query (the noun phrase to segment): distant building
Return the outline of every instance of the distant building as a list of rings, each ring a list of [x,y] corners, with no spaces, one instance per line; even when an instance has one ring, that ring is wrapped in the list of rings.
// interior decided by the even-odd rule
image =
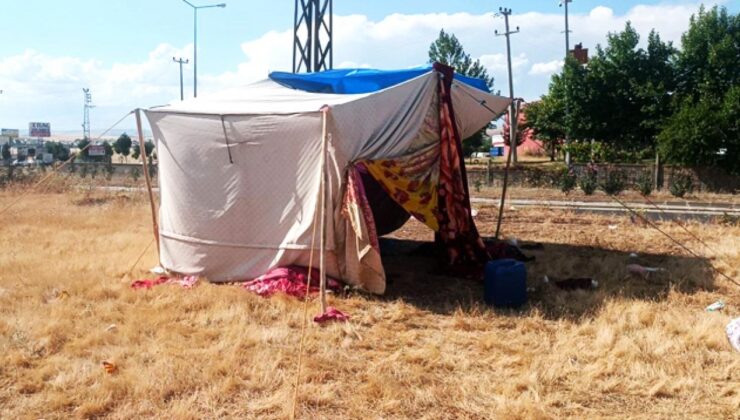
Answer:
[[[525,156],[542,156],[547,154],[542,141],[535,138],[534,131],[529,128],[524,128],[526,124],[526,109],[528,104],[521,99],[517,99],[518,115],[517,120],[517,132],[516,136],[518,141],[517,154],[518,157]],[[508,155],[510,131],[508,112],[504,117],[504,122],[502,126],[500,143],[504,149],[504,156]]]
[[[582,47],[582,43],[578,43],[573,50],[570,50],[570,54],[582,65],[587,64],[589,59],[588,54],[588,49]]]

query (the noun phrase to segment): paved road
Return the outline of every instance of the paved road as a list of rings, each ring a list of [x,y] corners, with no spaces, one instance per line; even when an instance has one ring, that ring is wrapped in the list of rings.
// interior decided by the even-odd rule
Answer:
[[[740,217],[740,205],[730,203],[724,204],[720,203],[688,202],[655,202],[656,207],[648,203],[624,202],[627,206],[653,220],[694,219],[704,221],[708,221],[726,214],[735,217]],[[630,212],[615,201],[605,202],[599,202],[548,200],[510,199],[506,201],[507,210],[512,208],[536,208],[565,209],[577,212],[586,212],[608,214],[629,214]],[[471,204],[488,205],[499,207],[499,199],[476,197],[471,197]],[[140,187],[98,187],[98,189],[110,191],[146,191]]]
[[[628,207],[652,219],[692,219],[707,220],[725,215],[740,217],[740,206],[733,204],[728,204],[693,202],[669,202],[655,203],[656,207],[648,203],[624,202]],[[586,212],[616,214],[631,213],[616,201],[603,202],[568,201],[550,200],[510,199],[506,201],[507,210],[511,208],[536,208],[567,209],[579,212]],[[499,199],[471,197],[471,202],[477,204],[499,206]]]

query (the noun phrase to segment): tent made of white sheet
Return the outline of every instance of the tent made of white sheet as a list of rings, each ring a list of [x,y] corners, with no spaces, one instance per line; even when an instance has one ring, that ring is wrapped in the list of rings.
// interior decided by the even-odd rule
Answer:
[[[438,71],[430,72],[377,92],[358,94],[336,94],[312,93],[295,89],[267,80],[211,96],[145,110],[157,147],[160,195],[159,223],[160,261],[164,268],[178,273],[200,275],[217,282],[244,280],[254,278],[275,267],[294,264],[308,266],[311,244],[317,251],[319,240],[311,241],[319,200],[324,114],[321,109],[326,107],[326,222],[326,274],[376,293],[384,293],[384,277],[369,284],[343,269],[344,237],[345,222],[341,207],[345,169],[357,160],[393,158],[404,155],[421,129],[427,111],[438,106]],[[451,93],[458,129],[463,139],[473,134],[505,110],[510,101],[453,80]]]

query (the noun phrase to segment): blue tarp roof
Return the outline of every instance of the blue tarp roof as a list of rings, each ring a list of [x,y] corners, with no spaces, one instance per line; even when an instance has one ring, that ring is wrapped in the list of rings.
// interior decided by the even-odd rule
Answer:
[[[317,93],[328,93],[351,94],[374,92],[406,81],[432,71],[432,65],[401,70],[351,69],[341,69],[312,73],[296,74],[285,72],[273,72],[269,74],[270,79],[292,88]],[[455,73],[454,78],[468,85],[490,93],[488,86],[484,80],[463,76]]]

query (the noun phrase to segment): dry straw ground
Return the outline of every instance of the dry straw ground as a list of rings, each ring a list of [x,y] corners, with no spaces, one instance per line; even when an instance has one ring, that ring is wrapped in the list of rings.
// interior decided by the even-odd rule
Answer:
[[[531,305],[520,311],[493,311],[481,304],[481,284],[441,276],[432,262],[421,256],[399,256],[414,243],[394,241],[386,261],[391,282],[387,297],[356,295],[330,297],[331,303],[352,316],[351,325],[309,326],[298,410],[299,418],[648,418],[738,418],[740,411],[740,354],[730,348],[723,329],[729,320],[740,315],[740,289],[709,273],[710,264],[740,278],[740,227],[692,224],[688,226],[719,252],[712,258],[693,259],[649,228],[631,224],[629,220],[535,210],[512,213],[503,226],[506,235],[546,245],[530,265]],[[151,238],[145,198],[127,195],[90,197],[70,193],[30,195],[1,219],[0,245],[0,417],[5,418],[285,418],[290,410],[302,312],[300,302],[282,297],[262,299],[233,286],[200,285],[190,291],[167,285],[144,291],[132,291],[124,274]],[[554,276],[594,276],[601,284],[597,291],[564,292],[538,281],[544,273]],[[668,273],[646,280],[629,277],[624,268],[628,252],[639,252],[647,263],[666,267]],[[431,234],[412,221],[395,235],[406,240],[431,240]],[[492,234],[494,218],[492,210],[483,209],[478,217],[482,233]],[[705,254],[709,254],[672,222],[661,226]],[[132,277],[145,276],[157,257],[150,250]],[[703,308],[721,297],[729,305],[723,312],[707,313]],[[118,367],[112,375],[101,366],[104,360]],[[0,209],[13,197],[0,193]],[[318,312],[313,302],[309,314]]]

